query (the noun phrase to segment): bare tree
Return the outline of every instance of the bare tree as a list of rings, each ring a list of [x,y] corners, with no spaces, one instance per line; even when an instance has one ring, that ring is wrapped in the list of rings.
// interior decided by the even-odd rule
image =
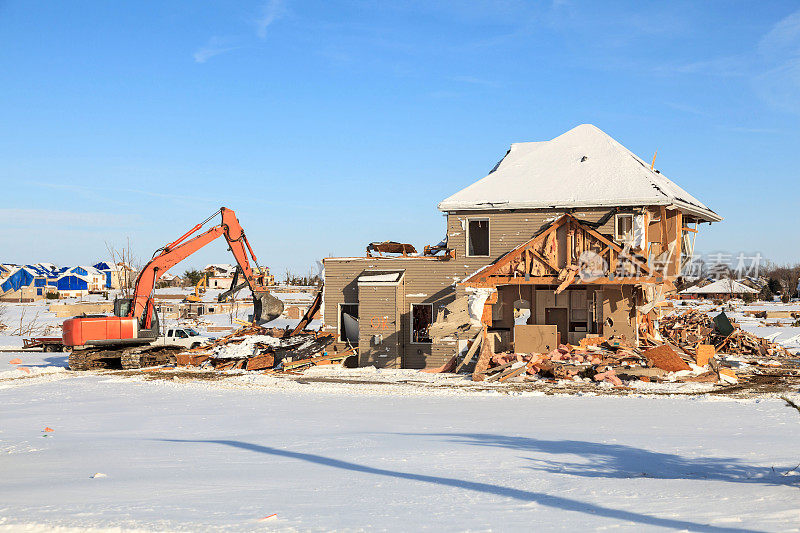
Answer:
[[[228,313],[231,324],[234,324],[234,319],[239,319],[239,304],[234,297],[229,307],[229,313]]]
[[[796,264],[792,265],[788,264],[780,266],[769,261],[764,270],[764,275],[769,281],[770,290],[774,293],[780,292],[782,301],[788,302],[791,297],[797,296],[797,291],[800,275],[800,264]]]
[[[117,272],[118,282],[120,289],[120,296],[125,297],[131,296],[135,282],[135,273],[141,269],[141,260],[132,253],[130,242],[130,238],[128,237],[125,244],[121,249],[117,249],[113,244],[106,242],[106,247],[111,258],[112,264],[115,268],[120,268]]]
[[[10,334],[14,336],[28,336],[40,334],[43,328],[42,324],[39,323],[39,312],[37,311],[33,318],[26,320],[25,317],[25,308],[22,308],[20,315],[18,327],[10,331]]]

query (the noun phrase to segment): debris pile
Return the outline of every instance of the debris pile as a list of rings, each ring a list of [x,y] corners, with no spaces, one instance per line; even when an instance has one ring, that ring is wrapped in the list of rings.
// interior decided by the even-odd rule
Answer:
[[[543,380],[569,380],[579,382],[600,382],[619,387],[630,381],[659,382],[719,383],[731,385],[770,377],[777,378],[800,376],[800,360],[780,344],[761,338],[741,329],[723,313],[713,318],[695,309],[685,313],[669,315],[661,320],[656,331],[635,346],[621,338],[588,337],[581,340],[579,346],[563,344],[547,353],[493,353],[485,329],[476,336],[464,358],[435,370],[440,372],[457,371],[472,365],[473,354],[480,352],[472,370],[472,379],[476,381],[497,382],[519,382]]]
[[[788,357],[792,355],[786,348],[779,344],[756,336],[741,329],[726,316],[724,312],[713,318],[698,310],[692,309],[681,314],[673,314],[661,319],[659,325],[659,332],[662,337],[691,355],[695,355],[698,345],[713,345],[716,353],[725,353],[730,355]]]
[[[330,335],[323,335],[313,332],[295,333],[287,329],[265,328],[254,325],[249,325],[204,346],[177,355],[177,366],[192,366],[222,370],[259,370],[271,373],[292,372],[311,366],[341,362],[353,354],[352,349],[340,352],[328,351],[335,339]]]
[[[473,373],[473,380],[490,382],[552,380],[568,380],[588,382],[606,382],[616,386],[623,386],[622,379],[642,379],[646,381],[667,381],[667,373],[674,369],[691,370],[690,366],[676,354],[652,354],[648,351],[644,352],[618,338],[584,338],[579,347],[564,343],[548,353],[530,354],[505,353],[491,354],[490,350],[483,350]]]

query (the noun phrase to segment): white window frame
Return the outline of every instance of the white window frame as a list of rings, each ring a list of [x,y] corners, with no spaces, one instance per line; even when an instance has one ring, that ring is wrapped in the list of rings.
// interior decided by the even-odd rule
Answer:
[[[491,220],[487,217],[480,217],[468,218],[466,219],[466,229],[465,233],[466,237],[466,246],[465,255],[468,257],[491,257]],[[470,222],[472,221],[480,222],[484,221],[488,223],[487,234],[487,255],[475,255],[470,253]]]
[[[414,306],[430,306],[431,310],[431,324],[433,324],[435,320],[435,309],[433,303],[427,303],[422,302],[418,303],[411,303],[409,309],[409,340],[410,344],[421,345],[433,345],[433,338],[428,342],[422,342],[414,341]]]
[[[359,309],[359,322],[360,320],[360,306],[358,302],[343,302],[337,304],[337,338],[338,342],[347,342],[342,339],[342,327],[341,318],[342,312],[341,307],[347,305],[356,305]],[[359,336],[360,334],[360,326],[359,328]]]
[[[629,213],[615,214],[615,240],[619,242],[624,242],[625,236],[620,234],[620,229],[619,222],[621,218],[626,217],[630,218],[631,222],[630,226],[631,228],[630,237],[633,238],[634,226],[634,215]]]

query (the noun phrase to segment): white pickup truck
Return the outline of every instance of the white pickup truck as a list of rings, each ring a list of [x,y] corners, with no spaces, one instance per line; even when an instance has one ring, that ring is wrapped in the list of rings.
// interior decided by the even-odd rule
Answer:
[[[215,338],[202,335],[191,327],[170,327],[165,330],[165,335],[158,337],[151,345],[183,346],[187,348],[195,348],[214,340]]]

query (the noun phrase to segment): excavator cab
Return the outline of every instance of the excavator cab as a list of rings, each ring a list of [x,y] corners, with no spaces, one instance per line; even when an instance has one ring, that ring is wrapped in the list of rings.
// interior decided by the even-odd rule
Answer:
[[[159,333],[159,318],[154,306],[147,306],[151,309],[150,314],[150,328],[145,328],[147,315],[143,315],[138,321],[138,333],[137,338],[154,339],[158,337]],[[121,317],[129,317],[133,303],[133,298],[128,298],[116,298],[114,301],[114,316]]]
[[[114,303],[114,316],[121,317],[125,317],[129,316],[132,304],[132,298],[115,298]]]

